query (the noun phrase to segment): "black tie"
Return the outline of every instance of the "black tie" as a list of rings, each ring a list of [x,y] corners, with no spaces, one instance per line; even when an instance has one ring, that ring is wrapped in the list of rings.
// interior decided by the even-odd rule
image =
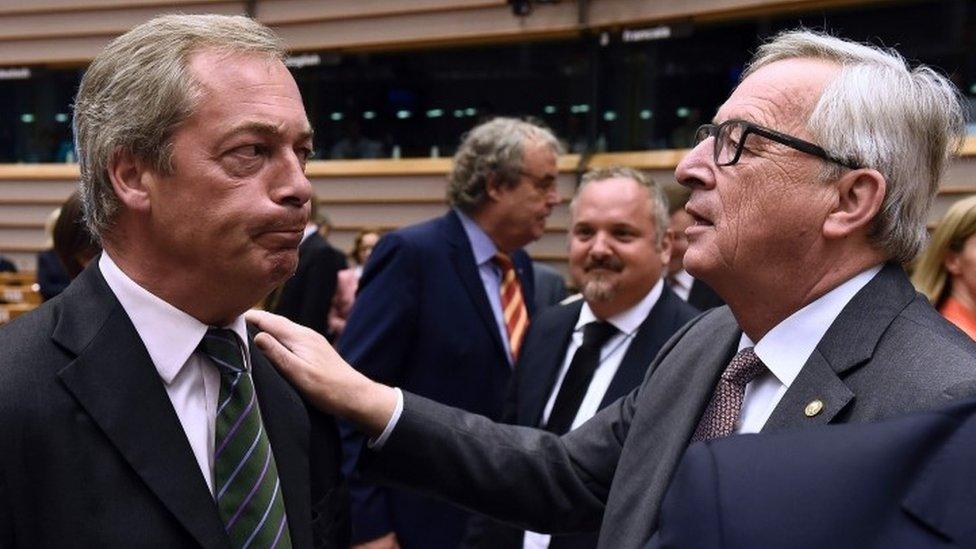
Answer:
[[[584,397],[594,373],[600,362],[600,352],[603,345],[619,331],[612,325],[606,322],[597,321],[587,324],[584,328],[583,342],[580,347],[576,350],[560,389],[546,425],[545,429],[556,434],[562,435],[569,431]]]

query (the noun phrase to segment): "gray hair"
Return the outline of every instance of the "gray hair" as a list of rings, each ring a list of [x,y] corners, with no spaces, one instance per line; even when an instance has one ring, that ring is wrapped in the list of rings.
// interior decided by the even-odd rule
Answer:
[[[450,204],[467,213],[477,210],[487,199],[487,184],[490,177],[496,176],[500,184],[511,187],[518,184],[523,166],[524,144],[536,141],[559,155],[561,147],[555,135],[548,129],[533,123],[513,118],[498,117],[477,126],[465,134],[453,160],[453,168],[449,178],[447,197]]]
[[[840,75],[828,84],[808,120],[807,127],[819,145],[841,158],[878,171],[885,177],[887,188],[882,206],[870,233],[873,242],[892,260],[907,263],[918,253],[926,240],[926,220],[948,160],[961,145],[965,125],[960,93],[948,79],[926,66],[910,67],[897,51],[856,43],[805,29],[781,33],[759,48],[743,75],[743,79],[762,67],[779,60],[797,58],[821,59],[841,65]],[[845,168],[831,165],[824,173],[825,180],[837,179]]]
[[[188,68],[190,57],[201,50],[213,50],[224,54],[251,53],[282,61],[286,54],[281,41],[269,28],[244,16],[199,15],[166,15],[151,20],[114,39],[93,61],[83,76],[75,102],[73,122],[81,175],[80,190],[87,224],[92,234],[100,239],[104,231],[110,228],[120,205],[108,175],[110,164],[121,151],[133,154],[164,175],[172,174],[172,137],[176,129],[191,116],[202,95],[202,90]]]
[[[578,199],[583,189],[589,184],[610,179],[621,178],[633,180],[638,186],[645,188],[648,193],[652,220],[655,226],[656,236],[656,244],[660,247],[669,225],[669,201],[661,187],[643,173],[632,168],[620,166],[611,166],[603,168],[593,169],[584,174],[573,198],[569,207],[574,214]]]

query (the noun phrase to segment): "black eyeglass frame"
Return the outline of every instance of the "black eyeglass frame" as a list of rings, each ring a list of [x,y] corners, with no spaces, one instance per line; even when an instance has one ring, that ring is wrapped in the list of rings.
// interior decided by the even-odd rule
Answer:
[[[835,163],[850,169],[859,169],[863,166],[834,155],[817,145],[812,143],[766,127],[761,126],[748,121],[737,119],[731,119],[719,124],[703,124],[695,132],[696,146],[709,137],[713,138],[713,159],[717,166],[730,166],[736,164],[739,160],[747,138],[750,133],[757,135],[807,154]],[[719,156],[722,145],[717,138],[722,128],[733,124],[740,124],[743,128],[741,135],[737,143],[734,155],[728,162],[720,163]],[[705,137],[699,140],[698,136],[705,132]]]

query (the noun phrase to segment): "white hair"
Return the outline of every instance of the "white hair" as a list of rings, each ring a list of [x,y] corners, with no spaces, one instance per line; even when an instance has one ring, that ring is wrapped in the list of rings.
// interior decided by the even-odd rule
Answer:
[[[965,125],[959,90],[946,78],[927,66],[910,67],[898,52],[857,43],[807,30],[795,30],[781,33],[759,48],[743,75],[743,79],[760,68],[776,61],[795,58],[821,59],[840,65],[840,75],[828,84],[808,120],[806,126],[819,145],[838,157],[880,172],[886,181],[887,191],[870,235],[875,244],[892,260],[907,263],[918,253],[926,240],[926,220],[947,162],[961,144]],[[831,165],[825,178],[837,179],[845,168]]]

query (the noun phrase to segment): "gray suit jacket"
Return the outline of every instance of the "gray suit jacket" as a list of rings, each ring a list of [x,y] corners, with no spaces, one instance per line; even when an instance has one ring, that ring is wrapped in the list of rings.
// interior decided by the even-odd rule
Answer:
[[[736,351],[741,333],[728,307],[721,307],[701,316],[684,327],[662,349],[640,387],[596,415],[591,421],[560,438],[537,429],[502,425],[407,394],[402,417],[381,451],[368,453],[363,470],[373,478],[421,490],[528,529],[560,533],[600,529],[600,548],[640,548],[656,529],[660,502],[722,370]],[[864,422],[940,405],[959,396],[976,394],[976,345],[942,318],[912,286],[899,266],[888,265],[852,299],[833,323],[765,425],[764,433],[831,423]],[[805,405],[816,398],[824,402],[824,410],[811,418],[804,414]]]

